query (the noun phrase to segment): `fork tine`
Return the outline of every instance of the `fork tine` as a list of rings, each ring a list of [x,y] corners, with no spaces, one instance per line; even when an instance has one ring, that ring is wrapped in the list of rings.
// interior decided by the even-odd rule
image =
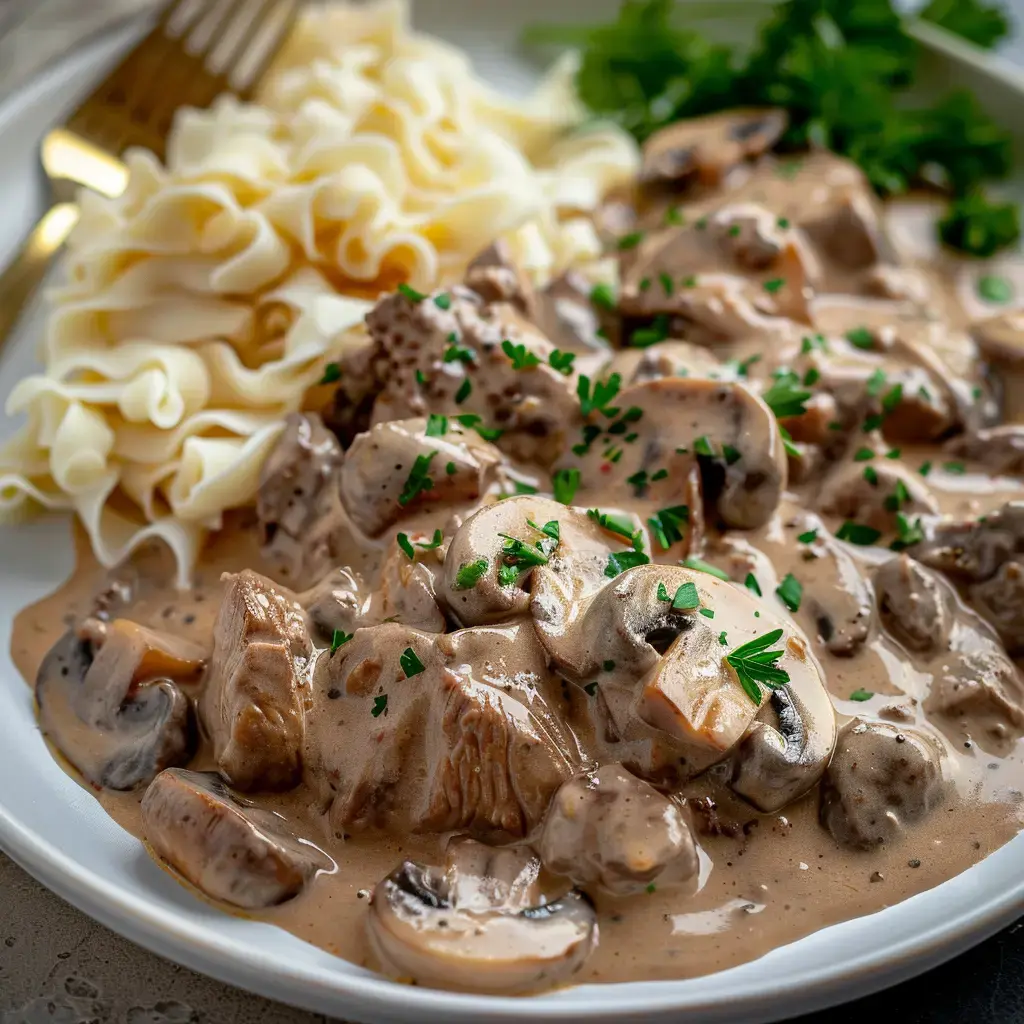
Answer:
[[[235,63],[232,72],[237,72],[242,68],[242,74],[233,80],[238,83],[236,90],[242,100],[251,99],[259,83],[287,40],[298,18],[302,5],[302,0],[281,0],[271,6],[271,13],[284,11],[270,38],[263,41],[261,48],[257,48],[257,63],[251,69],[245,70],[245,54],[241,55],[241,60]]]
[[[252,43],[259,33],[268,16],[272,14],[277,0],[251,0],[248,22],[243,25],[241,32],[223,55],[223,60],[218,61],[218,72],[226,77],[230,77],[231,72],[250,49]],[[241,23],[242,18],[236,20]]]

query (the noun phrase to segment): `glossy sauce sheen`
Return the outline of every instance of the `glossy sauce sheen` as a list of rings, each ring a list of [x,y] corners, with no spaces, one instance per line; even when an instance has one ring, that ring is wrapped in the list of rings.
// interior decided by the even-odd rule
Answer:
[[[944,803],[897,841],[868,853],[841,848],[818,822],[818,789],[776,814],[759,814],[740,800],[716,794],[722,834],[699,833],[702,866],[697,893],[669,886],[622,900],[598,894],[600,941],[575,980],[601,982],[698,976],[744,962],[830,924],[876,911],[954,877],[1011,839],[1021,827],[1024,771],[1018,748],[1000,757],[952,731],[944,739],[954,785]],[[337,867],[321,874],[300,896],[278,907],[252,914],[346,959],[374,966],[366,945],[363,926],[370,889],[405,858],[439,864],[446,837],[343,836],[332,833],[304,786],[280,796],[252,796],[254,803],[287,817],[297,833],[325,849]],[[255,526],[239,517],[209,544],[190,592],[173,590],[170,564],[162,552],[146,551],[114,576],[125,580],[133,595],[127,614],[135,621],[192,640],[208,651],[221,590],[220,573],[249,567],[262,572]],[[787,494],[767,527],[710,538],[706,559],[730,571],[735,581],[753,566],[767,599],[788,572],[802,581],[804,610],[795,617],[808,636],[815,636],[808,609],[833,597],[837,584],[825,561],[811,561],[795,536],[807,528],[802,517],[811,497],[796,486]],[[814,642],[841,725],[852,716],[876,717],[898,704],[907,724],[926,723],[919,702],[927,692],[932,664],[909,655],[877,627],[854,657],[836,657]],[[33,680],[44,655],[68,626],[88,615],[95,595],[108,582],[79,536],[76,573],[59,591],[18,615],[11,644],[15,661],[27,681]],[[943,471],[941,448],[903,446],[902,462],[913,468],[930,459],[937,464],[927,483],[946,515],[979,515],[1024,495],[1024,487],[1016,479],[996,479],[968,461],[963,474]],[[141,838],[140,794],[94,793],[119,824]],[[368,579],[375,578],[383,542],[363,546],[353,538],[346,562]],[[450,509],[404,519],[402,529],[427,533],[447,526]],[[213,769],[210,751],[202,747],[190,767]],[[871,700],[855,703],[849,696],[858,689],[872,692]],[[600,493],[591,482],[586,503],[601,505]],[[872,562],[872,552],[847,549],[852,558]],[[690,797],[702,796],[700,782],[684,789]]]

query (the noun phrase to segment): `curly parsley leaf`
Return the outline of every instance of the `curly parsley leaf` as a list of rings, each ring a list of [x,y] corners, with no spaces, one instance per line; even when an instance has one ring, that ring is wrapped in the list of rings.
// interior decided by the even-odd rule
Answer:
[[[768,650],[784,635],[781,628],[769,632],[742,645],[726,655],[726,661],[734,670],[743,689],[755,704],[760,704],[762,697],[760,686],[763,685],[770,689],[777,689],[791,681],[787,671],[779,668],[776,663],[784,654],[784,650]]]

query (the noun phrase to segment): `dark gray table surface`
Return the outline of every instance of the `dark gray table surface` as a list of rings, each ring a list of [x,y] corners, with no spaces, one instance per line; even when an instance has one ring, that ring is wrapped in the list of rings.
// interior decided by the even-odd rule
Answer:
[[[0,1024],[331,1024],[326,1017],[288,1008],[212,981],[147,952],[102,927],[54,896],[0,853]],[[966,954],[910,982],[838,1008],[799,1019],[799,1024],[889,1024],[1024,1024],[1024,919]],[[0,96],[34,69],[107,20],[147,5],[151,0],[0,0],[0,27],[19,21],[18,29],[0,39]],[[1010,56],[1024,64],[1024,37],[1004,48]],[[1022,21],[1024,0],[1007,0],[1006,5]],[[14,9],[20,7],[30,12],[24,21]],[[529,1003],[524,1001],[524,1018],[529,1016]]]

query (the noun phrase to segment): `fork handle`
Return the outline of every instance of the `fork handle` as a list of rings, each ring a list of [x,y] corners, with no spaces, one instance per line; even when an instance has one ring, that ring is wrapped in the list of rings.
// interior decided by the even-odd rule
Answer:
[[[60,250],[79,218],[80,212],[76,203],[65,202],[53,204],[24,241],[20,250],[0,274],[0,348],[6,343],[23,311],[45,277],[54,257]]]

